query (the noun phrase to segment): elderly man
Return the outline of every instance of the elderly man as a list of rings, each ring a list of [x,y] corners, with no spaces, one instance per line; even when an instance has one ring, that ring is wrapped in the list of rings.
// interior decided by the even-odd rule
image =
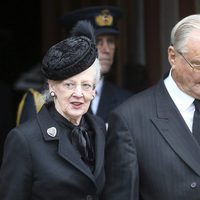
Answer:
[[[122,105],[117,108],[111,115],[109,122],[109,128],[105,154],[106,158],[106,183],[103,200],[180,200],[200,200],[200,194],[200,112],[200,46],[200,14],[189,16],[183,19],[174,26],[171,33],[171,44],[168,48],[168,58],[171,68],[170,72],[163,77],[158,84],[142,92],[135,95]]]

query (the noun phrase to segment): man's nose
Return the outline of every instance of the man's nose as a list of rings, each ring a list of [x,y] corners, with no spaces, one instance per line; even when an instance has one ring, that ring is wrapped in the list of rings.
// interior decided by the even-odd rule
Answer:
[[[108,42],[104,41],[102,44],[102,49],[105,51],[110,51],[110,48]]]

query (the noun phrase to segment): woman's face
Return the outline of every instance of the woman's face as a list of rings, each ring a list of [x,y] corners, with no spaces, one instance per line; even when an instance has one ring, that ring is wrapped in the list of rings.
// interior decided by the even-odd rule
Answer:
[[[80,122],[82,116],[87,112],[90,105],[91,100],[94,98],[95,94],[95,85],[96,71],[95,67],[89,67],[88,69],[74,76],[69,78],[62,81],[57,81],[49,80],[49,89],[55,93],[54,101],[56,110],[63,116],[67,119],[74,124],[78,125]]]

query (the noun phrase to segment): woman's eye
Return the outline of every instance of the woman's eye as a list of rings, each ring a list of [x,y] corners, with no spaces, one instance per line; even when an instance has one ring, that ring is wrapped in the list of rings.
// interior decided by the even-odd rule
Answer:
[[[93,87],[89,84],[82,84],[83,89],[89,89]]]
[[[72,89],[73,88],[75,84],[71,83],[65,83],[66,87],[70,89]]]

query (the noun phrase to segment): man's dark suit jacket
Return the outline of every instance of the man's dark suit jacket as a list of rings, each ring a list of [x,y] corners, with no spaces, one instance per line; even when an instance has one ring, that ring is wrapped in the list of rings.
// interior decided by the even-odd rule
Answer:
[[[135,95],[126,102],[117,108],[111,115],[109,122],[109,127],[106,148],[106,184],[104,192],[104,200],[192,200],[200,200],[200,147],[193,137],[184,120],[170,97],[162,80],[156,86]]]
[[[103,187],[105,179],[104,168],[104,157],[105,135],[105,126],[104,122],[89,114],[85,114],[89,123],[95,131],[95,150],[96,160],[94,173],[92,173],[89,167],[81,160],[80,156],[72,145],[68,137],[69,131],[67,128],[65,133],[60,131],[61,130],[57,123],[50,116],[45,106],[44,106],[39,113],[36,119],[27,122],[14,129],[9,133],[5,143],[5,148],[2,166],[0,173],[0,199],[3,200],[56,200],[71,200],[92,199],[97,200],[100,193]],[[46,130],[53,127],[56,127],[57,132],[55,136],[50,136],[54,133]]]
[[[130,91],[123,89],[112,83],[104,79],[102,91],[96,115],[100,116],[105,122],[108,122],[108,118],[111,111],[118,106],[123,102],[129,98],[132,94]]]

